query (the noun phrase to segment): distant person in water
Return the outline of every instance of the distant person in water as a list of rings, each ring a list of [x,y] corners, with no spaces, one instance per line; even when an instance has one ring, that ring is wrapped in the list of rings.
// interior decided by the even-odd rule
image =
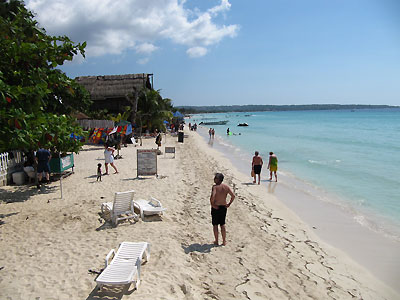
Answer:
[[[222,183],[225,176],[221,173],[216,173],[214,179],[215,185],[213,185],[210,199],[213,230],[215,240],[213,244],[218,245],[219,232],[218,231],[218,224],[221,228],[222,241],[223,239],[222,245],[226,245],[226,234],[225,221],[226,217],[227,209],[231,205],[235,198],[235,196],[230,187]],[[231,196],[229,204],[226,200],[228,194]]]
[[[278,159],[276,155],[272,152],[270,152],[269,155],[268,169],[270,170],[270,176],[269,180],[272,180],[273,172],[275,176],[275,180],[277,183],[277,175],[278,163]]]
[[[263,163],[263,161],[261,157],[259,156],[259,152],[257,151],[255,151],[255,156],[254,154],[252,162],[253,178],[254,178],[253,183],[256,183],[256,177],[258,174],[258,184],[260,184],[261,171]]]
[[[230,131],[229,127],[227,130],[227,135],[229,135]]]

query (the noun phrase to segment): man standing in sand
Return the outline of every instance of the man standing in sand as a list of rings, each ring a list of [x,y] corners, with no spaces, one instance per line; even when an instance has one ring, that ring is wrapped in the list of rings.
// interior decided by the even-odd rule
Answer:
[[[270,176],[269,180],[272,180],[272,175],[274,171],[275,179],[276,183],[277,181],[277,176],[278,160],[276,155],[272,152],[270,152],[269,155],[270,155],[269,158],[268,168],[270,171]]]
[[[261,170],[263,164],[263,160],[262,159],[259,155],[259,152],[257,151],[255,151],[255,155],[253,157],[252,164],[252,168],[254,172],[253,175],[254,178],[253,183],[256,183],[256,175],[258,175],[258,184],[260,184]]]
[[[235,196],[230,187],[222,183],[225,176],[221,173],[216,173],[214,179],[215,185],[213,185],[210,200],[212,221],[214,237],[215,237],[214,244],[218,246],[218,239],[219,235],[218,228],[219,224],[221,228],[221,233],[223,241],[222,245],[226,245],[226,234],[225,221],[226,217],[227,209],[232,203],[235,198]],[[226,200],[228,194],[231,196],[229,204]]]
[[[46,149],[40,148],[36,153],[37,169],[37,173],[38,179],[37,188],[40,188],[40,184],[42,179],[42,173],[45,172],[46,180],[47,183],[50,183],[50,174],[49,176],[50,171],[50,167],[49,163],[51,159],[51,155],[50,151]]]

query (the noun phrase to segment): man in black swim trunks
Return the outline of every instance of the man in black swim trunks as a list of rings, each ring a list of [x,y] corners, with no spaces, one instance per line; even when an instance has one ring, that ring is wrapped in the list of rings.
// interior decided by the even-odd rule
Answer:
[[[226,245],[226,234],[225,221],[227,209],[232,203],[235,198],[235,196],[230,187],[223,183],[224,175],[220,173],[216,173],[214,179],[215,186],[213,184],[210,200],[212,221],[214,237],[215,237],[214,244],[218,246],[218,239],[219,235],[218,228],[219,224],[221,228],[221,233],[223,241],[222,245]],[[228,193],[231,197],[229,204],[226,200]]]
[[[258,184],[260,184],[260,177],[261,169],[263,164],[263,160],[262,159],[259,155],[259,152],[257,151],[255,151],[255,155],[253,157],[252,164],[253,176],[254,178],[253,183],[256,183],[256,175],[258,175]]]

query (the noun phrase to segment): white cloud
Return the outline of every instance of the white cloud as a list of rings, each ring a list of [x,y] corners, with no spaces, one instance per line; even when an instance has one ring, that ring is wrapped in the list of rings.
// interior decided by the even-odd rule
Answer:
[[[228,0],[221,0],[221,4],[210,9],[209,8],[209,12],[215,15],[216,15],[220,12],[226,11],[230,9],[231,5]]]
[[[187,53],[190,57],[198,57],[206,54],[210,46],[217,44],[225,37],[235,37],[239,29],[239,25],[221,25],[216,23],[214,19],[218,14],[227,12],[231,6],[228,0],[220,0],[219,4],[203,12],[190,10],[184,7],[186,0],[97,0],[26,0],[27,7],[33,10],[40,25],[46,29],[49,34],[56,35],[68,35],[73,41],[80,42],[87,41],[86,56],[98,56],[108,54],[120,54],[133,49],[139,54],[149,55],[157,49],[157,42],[165,39],[188,48]]]
[[[159,48],[155,46],[152,44],[148,43],[144,43],[135,47],[136,52],[142,54],[150,54]]]
[[[207,54],[207,49],[203,47],[191,47],[193,48],[189,48],[186,52],[187,53],[189,57],[195,58],[197,57],[201,57]]]
[[[137,63],[142,65],[147,64],[148,60],[149,62],[149,57],[145,57],[147,58],[142,58],[138,60],[137,59]]]

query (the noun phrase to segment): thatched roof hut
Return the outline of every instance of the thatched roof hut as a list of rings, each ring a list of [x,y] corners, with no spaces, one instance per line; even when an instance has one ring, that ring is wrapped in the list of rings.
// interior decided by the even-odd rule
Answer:
[[[76,77],[75,80],[86,88],[90,94],[94,109],[106,109],[110,112],[114,113],[123,112],[125,106],[132,106],[132,101],[129,101],[128,96],[137,98],[137,93],[144,88],[153,89],[153,74],[147,74],[143,73],[141,74],[109,75],[101,76],[86,76]]]

